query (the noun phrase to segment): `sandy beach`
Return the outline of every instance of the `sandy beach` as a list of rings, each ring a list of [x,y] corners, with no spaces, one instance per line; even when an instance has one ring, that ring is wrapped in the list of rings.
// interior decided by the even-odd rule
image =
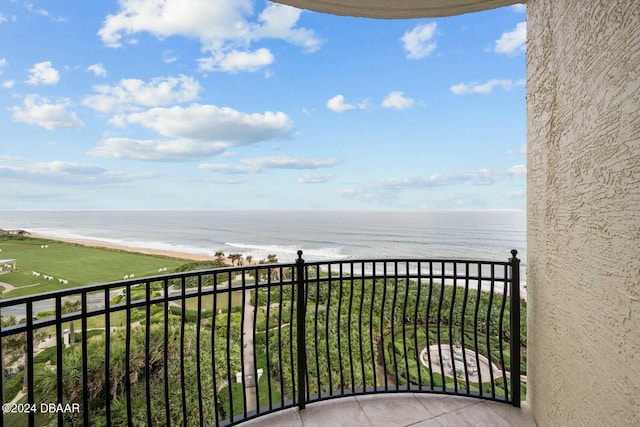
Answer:
[[[37,233],[30,233],[30,237],[43,239],[47,239],[89,247],[116,250],[151,255],[164,256],[170,258],[174,258],[195,261],[208,261],[213,260],[216,258],[206,254],[202,254],[183,252],[149,248],[135,247],[110,243],[96,240],[84,239],[72,239],[49,236]],[[231,260],[227,258],[223,259],[227,265],[232,265]]]

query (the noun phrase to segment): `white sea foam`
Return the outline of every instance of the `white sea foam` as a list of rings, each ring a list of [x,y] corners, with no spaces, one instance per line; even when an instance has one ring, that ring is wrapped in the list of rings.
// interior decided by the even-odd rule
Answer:
[[[139,241],[113,238],[98,236],[90,236],[62,231],[53,229],[27,229],[26,231],[54,239],[69,240],[81,242],[85,242],[89,244],[93,242],[97,244],[101,243],[135,249],[147,249],[172,252],[205,255],[214,256],[215,252],[208,248],[203,248],[189,245],[175,244],[157,241]]]
[[[336,260],[348,258],[348,255],[341,254],[341,247],[335,247],[307,248],[288,245],[263,245],[247,243],[243,243],[225,242],[225,245],[237,249],[244,254],[249,255],[259,259],[264,258],[270,254],[275,254],[280,262],[293,262],[297,257],[298,250],[302,250],[304,259],[309,261],[314,260]]]

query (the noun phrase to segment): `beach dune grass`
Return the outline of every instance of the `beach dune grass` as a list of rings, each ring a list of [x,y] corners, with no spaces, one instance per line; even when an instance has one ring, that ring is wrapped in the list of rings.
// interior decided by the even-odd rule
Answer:
[[[120,280],[126,275],[134,274],[139,277],[158,275],[158,269],[166,267],[168,273],[186,263],[183,259],[172,258],[155,255],[149,255],[112,249],[93,247],[47,239],[33,238],[5,238],[0,238],[0,246],[3,258],[16,259],[17,271],[0,275],[0,281],[19,288],[3,294],[4,298],[15,297],[61,289]],[[55,279],[47,281],[42,278],[45,274]],[[66,285],[59,283],[58,278],[68,280]],[[32,271],[40,272],[40,277],[33,277]]]

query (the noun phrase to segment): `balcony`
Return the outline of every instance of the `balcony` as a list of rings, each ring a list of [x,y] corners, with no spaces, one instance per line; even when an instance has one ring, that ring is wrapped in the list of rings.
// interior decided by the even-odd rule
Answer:
[[[339,427],[457,427],[467,426],[472,427],[536,427],[527,407],[519,408],[500,403],[463,397],[415,393],[403,393],[401,394],[381,394],[370,396],[349,397],[313,404],[302,412],[294,408],[268,415],[246,422],[242,426],[251,427],[283,426],[292,427],[322,427],[326,426]]]
[[[506,262],[413,259],[304,262],[301,251],[295,263],[222,268],[145,277],[0,301],[3,380],[0,389],[5,405],[0,425],[40,425],[52,422],[61,425],[233,425],[241,423],[248,425],[306,425],[323,424],[334,418],[363,425],[454,425],[456,419],[494,420],[497,426],[528,415],[519,409],[527,378],[520,375],[527,365],[521,359],[526,325],[519,315],[525,304],[519,295],[519,261],[514,250]]]

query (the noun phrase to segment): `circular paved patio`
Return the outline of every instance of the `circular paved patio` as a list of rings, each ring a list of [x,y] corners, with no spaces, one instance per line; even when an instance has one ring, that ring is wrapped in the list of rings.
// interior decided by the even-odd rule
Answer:
[[[464,348],[464,353],[461,348],[454,347],[452,352],[450,345],[432,345],[428,348],[423,349],[420,354],[420,360],[423,365],[428,368],[431,366],[432,371],[436,373],[440,373],[444,372],[444,375],[451,378],[455,377],[455,370],[461,370],[462,374],[461,378],[466,379],[464,371],[465,363],[462,357],[466,358],[466,368],[470,382],[478,382],[481,378],[483,383],[491,380],[491,374],[490,370],[492,370],[494,379],[502,376],[502,371],[498,369],[496,365],[492,363],[484,356],[478,353],[477,358],[475,350]],[[429,358],[431,363],[429,366]]]

